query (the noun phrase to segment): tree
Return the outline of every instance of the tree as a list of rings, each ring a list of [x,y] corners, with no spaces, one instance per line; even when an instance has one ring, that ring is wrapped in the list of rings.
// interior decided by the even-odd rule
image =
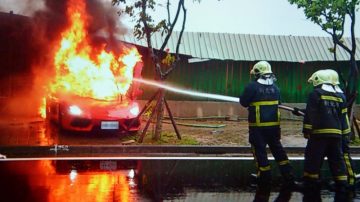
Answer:
[[[355,13],[360,2],[360,0],[287,0],[292,4],[296,4],[298,8],[302,8],[306,17],[318,25],[327,33],[332,36],[334,47],[329,49],[334,53],[334,59],[336,62],[336,49],[338,45],[345,50],[349,55],[350,68],[347,79],[343,79],[340,67],[338,70],[340,76],[345,85],[345,91],[348,102],[348,110],[350,117],[351,123],[353,123],[353,106],[354,106],[357,94],[357,88],[359,84],[359,70],[356,61],[355,55],[356,51],[355,28]],[[350,17],[350,21],[351,44],[346,44],[343,38],[345,27],[346,16]]]
[[[138,39],[146,38],[148,50],[150,54],[155,70],[155,80],[164,81],[174,69],[180,60],[179,53],[179,48],[182,36],[185,28],[186,16],[185,0],[178,0],[177,8],[175,16],[172,19],[170,9],[170,0],[167,0],[166,4],[167,10],[167,18],[162,20],[159,22],[155,22],[148,12],[150,10],[154,11],[157,5],[154,0],[136,0],[131,2],[124,0],[112,0],[113,5],[118,5],[122,4],[125,5],[125,9],[119,11],[119,14],[128,14],[136,23],[133,30],[134,36]],[[164,90],[160,88],[159,93],[156,115],[156,122],[155,133],[153,137],[154,140],[159,140],[161,136],[163,115],[164,113]],[[179,36],[176,47],[175,54],[173,55],[164,51],[169,39],[178,20],[180,13],[182,13],[183,17],[182,27]],[[159,50],[155,51],[151,42],[152,34],[156,32],[160,32],[165,36],[164,41]]]

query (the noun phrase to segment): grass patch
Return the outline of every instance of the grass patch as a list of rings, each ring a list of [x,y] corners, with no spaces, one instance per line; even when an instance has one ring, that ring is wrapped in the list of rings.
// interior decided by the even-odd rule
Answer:
[[[178,139],[176,133],[174,132],[165,132],[163,131],[161,135],[161,136],[160,140],[156,141],[155,142],[152,138],[153,134],[151,133],[147,133],[144,138],[143,143],[139,143],[139,144],[143,144],[162,145],[199,145],[200,143],[194,138],[181,135],[181,140]],[[137,139],[139,138],[138,136]]]
[[[128,135],[121,136],[121,141],[125,142],[126,141],[133,140],[137,141],[139,136],[142,134],[134,133],[130,133],[132,134],[126,134]]]

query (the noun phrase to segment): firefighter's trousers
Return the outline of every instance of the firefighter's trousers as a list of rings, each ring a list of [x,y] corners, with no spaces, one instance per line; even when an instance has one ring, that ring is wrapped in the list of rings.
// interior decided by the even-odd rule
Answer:
[[[305,151],[304,174],[304,180],[308,182],[315,182],[319,180],[321,166],[325,157],[329,158],[328,159],[328,164],[335,182],[338,188],[342,189],[347,186],[347,177],[345,169],[345,164],[343,156],[341,138],[331,137],[310,137],[307,143]]]
[[[349,143],[350,145],[349,137],[345,136],[343,136],[342,141],[342,146],[344,161],[345,161],[346,169],[348,177],[348,182],[350,187],[354,188],[355,186],[355,182],[356,178],[355,173],[353,168],[354,168],[353,162],[350,155],[350,150]]]
[[[293,180],[292,169],[287,156],[280,141],[280,128],[263,128],[257,127],[259,128],[249,128],[249,141],[251,145],[253,154],[255,159],[258,171],[257,175],[260,181],[265,182],[271,180],[271,169],[267,154],[266,147],[268,145],[271,152],[279,166],[280,171],[285,180]]]

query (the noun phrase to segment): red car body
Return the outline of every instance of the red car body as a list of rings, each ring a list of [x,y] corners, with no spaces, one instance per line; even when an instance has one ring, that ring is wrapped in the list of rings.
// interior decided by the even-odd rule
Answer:
[[[57,123],[61,129],[72,131],[92,131],[97,130],[106,131],[135,132],[140,129],[140,121],[137,116],[139,112],[139,106],[137,102],[129,100],[123,101],[120,99],[110,101],[104,100],[99,100],[91,98],[72,95],[63,95],[49,96],[46,101],[46,115],[47,119]]]

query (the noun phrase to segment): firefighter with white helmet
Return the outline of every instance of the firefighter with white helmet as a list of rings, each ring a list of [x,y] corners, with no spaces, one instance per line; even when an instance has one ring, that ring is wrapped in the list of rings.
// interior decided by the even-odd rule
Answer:
[[[334,87],[335,91],[339,93],[344,93],[343,90],[341,90],[340,86],[339,75],[335,70],[331,69],[327,69],[326,71],[328,71],[330,75],[331,79],[331,83]]]
[[[327,70],[318,70],[307,80],[315,87],[309,95],[306,107],[304,120],[303,123],[303,130],[304,136],[308,138],[307,145],[305,151],[304,174],[304,199],[314,200],[314,198],[310,199],[306,197],[320,196],[319,176],[321,166],[325,156],[328,158],[328,163],[334,179],[336,187],[335,201],[344,201],[347,196],[346,192],[347,184],[347,178],[344,159],[342,153],[342,136],[345,131],[342,121],[342,112],[344,104],[344,99],[338,95],[332,86],[333,78],[331,73]]]
[[[349,188],[354,198],[356,194],[355,186],[356,176],[356,175],[354,171],[354,167],[352,159],[350,155],[350,139],[351,131],[348,114],[347,111],[347,106],[346,97],[343,92],[339,85],[340,84],[339,80],[339,76],[337,72],[336,71],[331,69],[327,69],[327,70],[331,77],[331,82],[338,96],[339,96],[343,99],[344,103],[343,107],[342,108],[342,123],[343,127],[342,138],[342,147],[348,178]]]
[[[280,92],[278,87],[274,83],[275,77],[271,69],[271,65],[266,61],[260,61],[255,64],[249,73],[255,75],[255,80],[249,83],[240,97],[240,104],[248,109],[249,136],[249,140],[257,167],[258,171],[257,177],[258,181],[258,187],[264,187],[269,186],[271,179],[271,169],[266,150],[267,144],[279,166],[282,175],[284,179],[284,187],[292,188],[296,188],[296,184],[292,172],[292,167],[280,141],[281,134],[280,125],[280,113],[278,106],[280,103]]]
[[[271,65],[266,61],[260,61],[255,64],[250,72],[250,74],[252,74],[257,75],[257,74],[261,75],[268,74],[272,74]]]

